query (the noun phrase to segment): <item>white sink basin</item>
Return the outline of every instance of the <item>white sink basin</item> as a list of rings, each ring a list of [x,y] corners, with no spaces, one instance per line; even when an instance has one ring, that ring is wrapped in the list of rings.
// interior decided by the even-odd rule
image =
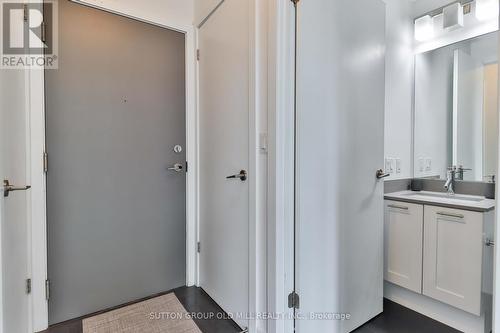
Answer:
[[[468,195],[454,194],[456,195],[449,195],[448,193],[432,192],[428,192],[425,191],[421,192],[413,192],[405,194],[409,197],[413,197],[416,199],[433,199],[437,198],[444,199],[448,201],[452,201],[457,200],[461,201],[478,202],[485,200],[485,197]]]

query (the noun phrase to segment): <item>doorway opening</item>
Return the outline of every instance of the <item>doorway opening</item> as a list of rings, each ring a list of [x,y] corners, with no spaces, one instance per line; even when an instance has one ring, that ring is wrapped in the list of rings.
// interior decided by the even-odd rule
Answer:
[[[189,179],[188,165],[189,137],[187,90],[187,37],[185,33],[71,2],[59,2],[59,20],[61,61],[58,70],[45,70],[47,185],[48,275],[47,284],[50,288],[49,309],[49,324],[54,324],[93,313],[191,284],[194,262],[189,240],[194,232],[188,223]]]

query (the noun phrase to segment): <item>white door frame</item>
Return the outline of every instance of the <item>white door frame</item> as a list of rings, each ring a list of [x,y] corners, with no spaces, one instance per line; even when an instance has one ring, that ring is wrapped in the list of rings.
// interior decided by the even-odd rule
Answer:
[[[495,191],[495,206],[496,204],[495,213],[494,241],[495,243],[494,249],[493,290],[493,299],[492,332],[500,332],[500,271],[500,205],[500,185],[497,181]],[[500,174],[500,158],[497,167],[497,178]],[[498,36],[499,44],[500,44],[500,32],[497,32]],[[500,58],[500,46],[498,48],[498,54]],[[500,80],[500,65],[498,75]],[[499,26],[500,24],[500,14],[499,16]],[[500,139],[498,136],[496,140]],[[500,94],[499,98],[500,101]],[[499,126],[500,129],[500,123]]]
[[[275,315],[277,319],[269,320],[268,327],[268,333],[292,333],[294,329],[293,315],[294,311],[288,308],[288,294],[294,290],[294,209],[294,117],[293,110],[294,106],[295,28],[295,11],[292,1],[269,1],[269,80],[269,155],[268,218],[268,310],[270,314]]]
[[[45,286],[47,278],[47,229],[46,206],[46,180],[44,171],[43,156],[45,149],[45,108],[44,71],[38,68],[29,70],[29,92],[26,97],[29,108],[29,121],[30,133],[27,133],[31,147],[28,153],[31,175],[27,181],[31,180],[31,209],[28,223],[31,227],[31,256],[32,292],[30,296],[31,316],[33,332],[44,331],[48,326],[48,304],[45,293]],[[174,23],[162,23],[88,4],[78,0],[71,0],[86,6],[91,7],[139,21],[185,34],[186,108],[186,159],[189,165],[189,170],[186,175],[186,285],[191,286],[196,284],[197,270],[197,256],[196,251],[198,216],[198,204],[197,199],[198,177],[198,119],[196,106],[195,43],[195,31],[193,26]]]

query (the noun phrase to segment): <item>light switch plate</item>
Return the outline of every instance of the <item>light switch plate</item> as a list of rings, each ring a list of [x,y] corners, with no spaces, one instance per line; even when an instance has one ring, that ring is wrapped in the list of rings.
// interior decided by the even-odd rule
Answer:
[[[268,138],[267,133],[261,133],[259,136],[259,150],[263,153],[267,153],[268,151]]]
[[[393,162],[394,160],[391,158],[386,158],[385,161],[385,172],[390,174],[394,173],[394,169]]]
[[[396,161],[396,173],[399,174],[402,172],[402,162],[400,158],[397,158]]]
[[[419,170],[420,172],[424,172],[425,168],[424,162],[425,162],[423,158],[419,158],[418,160],[419,164]]]
[[[430,172],[428,171],[432,171],[432,159],[430,158],[426,158],[425,161],[425,171]]]

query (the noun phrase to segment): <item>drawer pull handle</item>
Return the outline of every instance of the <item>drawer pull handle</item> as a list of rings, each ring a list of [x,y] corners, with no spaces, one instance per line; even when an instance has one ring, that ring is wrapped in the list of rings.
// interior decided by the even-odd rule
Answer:
[[[394,205],[390,204],[392,205],[388,205],[389,209],[390,208],[405,210],[409,210],[409,207],[404,206]]]
[[[441,216],[443,216],[462,219],[464,218],[464,215],[462,214],[456,214],[444,212],[438,212],[437,214]]]

